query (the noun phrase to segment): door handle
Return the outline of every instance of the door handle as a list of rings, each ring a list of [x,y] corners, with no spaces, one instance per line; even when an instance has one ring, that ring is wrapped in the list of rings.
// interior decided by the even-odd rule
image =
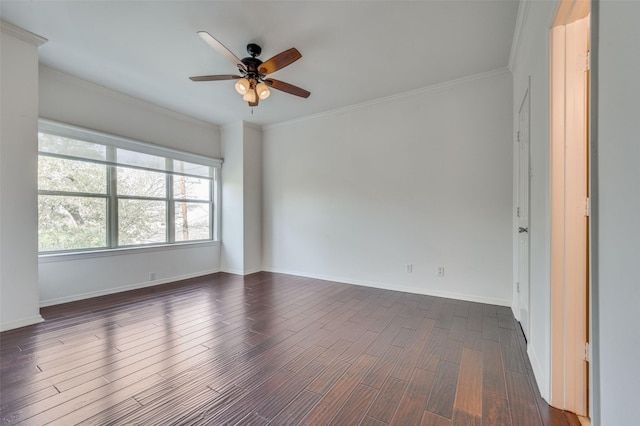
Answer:
[[[523,227],[519,227],[518,230],[519,233],[528,233],[528,228]]]

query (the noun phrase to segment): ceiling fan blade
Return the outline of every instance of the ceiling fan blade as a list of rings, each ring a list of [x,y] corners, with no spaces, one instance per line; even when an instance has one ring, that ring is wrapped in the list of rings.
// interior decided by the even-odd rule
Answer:
[[[291,48],[287,50],[278,54],[264,62],[259,66],[259,71],[262,75],[266,75],[274,72],[287,66],[302,57],[301,53],[295,48]]]
[[[301,97],[306,98],[310,97],[310,92],[308,91],[288,83],[274,79],[265,79],[264,81],[268,86],[281,91]]]
[[[239,58],[221,43],[212,36],[206,31],[198,31],[197,34],[211,47],[220,54],[227,58],[231,62],[238,68],[246,71],[246,67]]]
[[[208,75],[206,76],[200,76],[188,77],[193,81],[211,81],[230,80],[239,79],[243,77],[239,75]]]

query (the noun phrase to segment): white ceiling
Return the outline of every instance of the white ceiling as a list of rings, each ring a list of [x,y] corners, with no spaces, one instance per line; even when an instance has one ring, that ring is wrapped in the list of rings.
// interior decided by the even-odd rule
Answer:
[[[245,120],[261,125],[271,124],[403,93],[460,78],[507,67],[516,20],[518,0],[372,1],[102,1],[23,1],[1,0],[0,15],[2,19],[48,39],[40,49],[40,63],[84,79],[195,118],[217,124]],[[188,76],[236,73],[235,67],[196,36],[197,30],[206,30],[241,58],[246,56],[246,44],[252,42],[263,46],[262,60],[295,46],[304,57],[271,76],[311,91],[311,97],[304,99],[274,90],[271,96],[252,110],[233,89],[233,81],[191,82]]]

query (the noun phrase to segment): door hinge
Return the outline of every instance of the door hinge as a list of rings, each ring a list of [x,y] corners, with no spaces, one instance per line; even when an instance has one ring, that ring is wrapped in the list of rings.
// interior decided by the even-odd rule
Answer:
[[[520,131],[517,131],[517,142],[520,142]]]
[[[520,216],[520,207],[517,207],[517,212],[516,212],[517,214],[518,219]]]
[[[518,281],[516,284],[517,293],[520,293],[520,284]]]
[[[590,52],[591,51],[587,51],[586,54],[586,70],[590,70],[591,59]]]
[[[590,362],[591,355],[590,354],[590,344],[587,342],[586,341],[584,348],[584,361],[589,362]]]
[[[590,199],[588,196],[585,201],[585,215],[586,217],[590,217],[591,213],[591,204]]]

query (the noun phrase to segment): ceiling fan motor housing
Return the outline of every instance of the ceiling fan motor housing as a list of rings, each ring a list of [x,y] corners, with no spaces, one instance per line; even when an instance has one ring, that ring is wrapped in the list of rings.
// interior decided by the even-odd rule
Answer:
[[[241,60],[242,62],[246,67],[248,72],[258,72],[258,67],[264,62],[260,60],[260,59],[252,57],[246,57]]]

